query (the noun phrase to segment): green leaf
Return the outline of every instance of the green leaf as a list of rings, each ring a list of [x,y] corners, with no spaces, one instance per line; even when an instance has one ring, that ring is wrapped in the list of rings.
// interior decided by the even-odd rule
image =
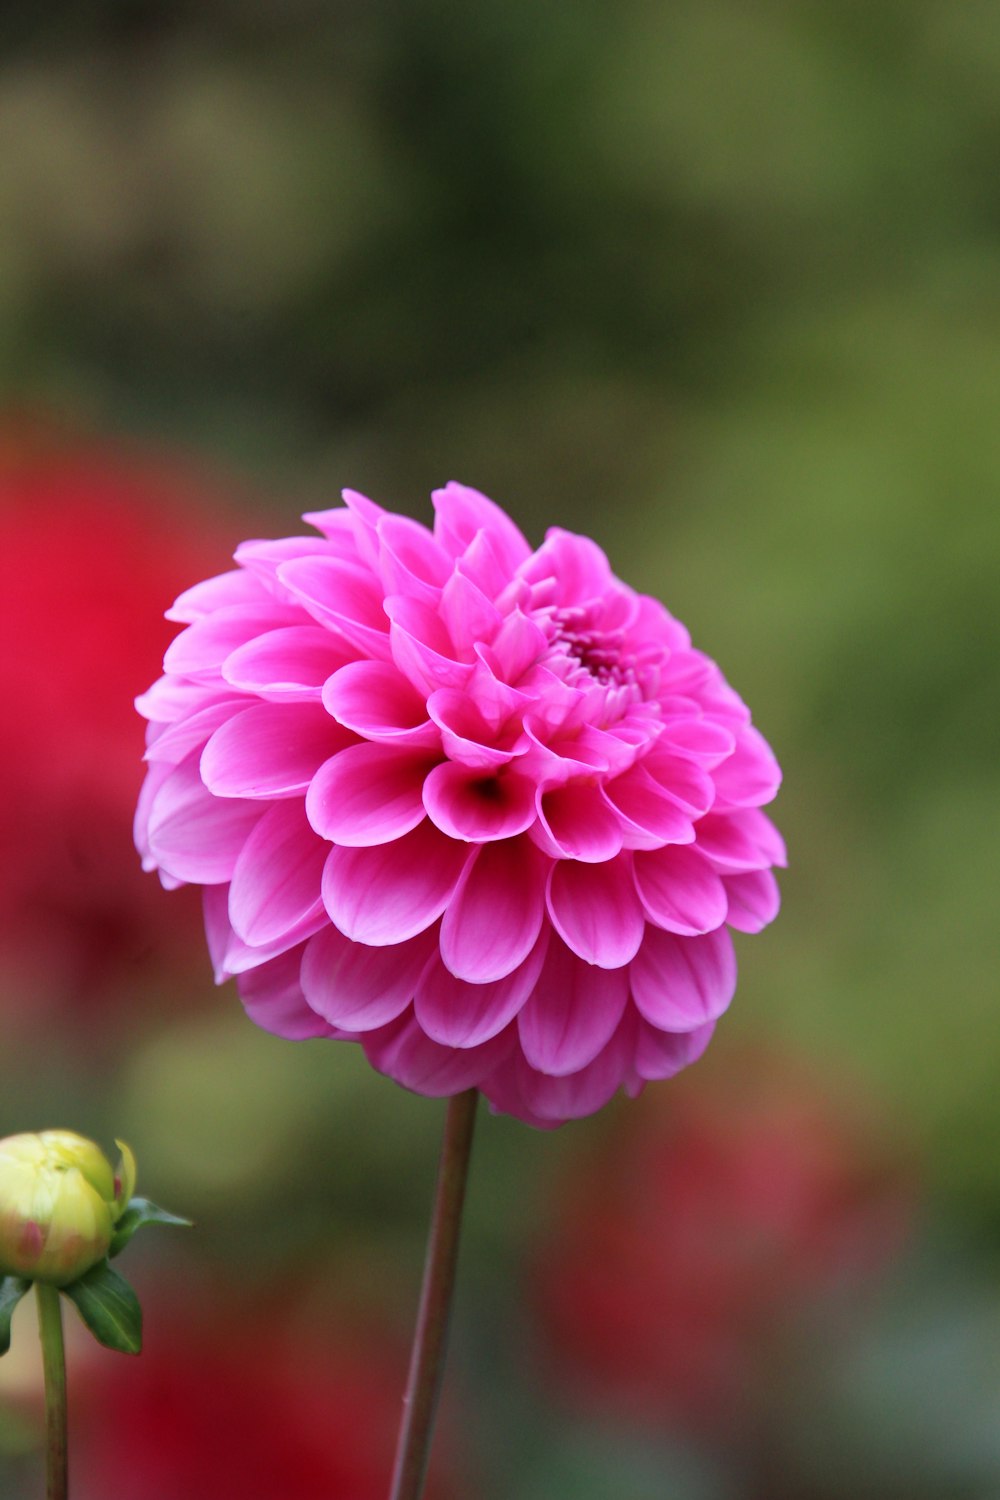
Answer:
[[[142,1313],[136,1294],[126,1280],[104,1260],[80,1278],[61,1290],[75,1304],[83,1321],[98,1341],[107,1347],[124,1353],[135,1354],[140,1353],[142,1338]]]
[[[30,1280],[13,1276],[0,1277],[0,1356],[6,1353],[10,1346],[11,1322],[14,1309],[30,1288]]]
[[[144,1198],[135,1197],[128,1203],[116,1225],[109,1252],[111,1258],[117,1256],[138,1229],[147,1224],[162,1224],[183,1227],[192,1227],[192,1221],[175,1215]]]

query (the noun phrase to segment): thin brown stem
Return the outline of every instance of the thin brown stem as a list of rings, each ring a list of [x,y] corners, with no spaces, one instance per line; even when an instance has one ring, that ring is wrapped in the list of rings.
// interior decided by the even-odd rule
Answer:
[[[434,1423],[443,1376],[449,1317],[455,1283],[460,1230],[478,1096],[474,1088],[451,1098],[448,1102],[422,1290],[389,1500],[420,1500],[426,1475]]]

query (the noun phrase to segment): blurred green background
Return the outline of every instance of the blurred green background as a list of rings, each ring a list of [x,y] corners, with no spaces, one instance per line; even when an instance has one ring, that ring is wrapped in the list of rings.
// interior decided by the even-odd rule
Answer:
[[[782,1380],[762,1353],[754,1378],[775,1397],[748,1441],[690,1436],[681,1423],[586,1417],[555,1368],[528,1358],[531,1266],[575,1177],[629,1125],[629,1104],[546,1137],[508,1120],[482,1120],[452,1364],[457,1493],[535,1497],[992,1497],[999,1493],[997,1323],[1000,1214],[996,876],[1000,508],[1000,16],[986,0],[768,0],[752,7],[725,0],[337,4],[337,0],[7,4],[0,27],[0,360],[10,459],[0,481],[7,518],[24,515],[19,456],[109,451],[160,476],[180,462],[175,520],[136,485],[161,530],[203,532],[212,572],[244,535],[295,532],[301,510],[331,503],[345,484],[426,520],[430,489],[456,477],[497,498],[537,543],[550,523],[592,533],[625,580],[666,600],[747,700],[786,769],[775,817],[790,843],[783,913],[771,931],[741,945],[741,991],[706,1060],[677,1090],[710,1089],[760,1054],[790,1056],[832,1101],[866,1101],[858,1172],[886,1152],[917,1199],[906,1250],[831,1330],[798,1320],[799,1369],[823,1381]],[[406,1346],[441,1110],[371,1075],[351,1048],[274,1041],[244,1021],[234,995],[212,991],[191,921],[71,996],[22,954],[3,960],[1,1133],[57,1123],[133,1142],[147,1192],[198,1218],[197,1244],[135,1246],[136,1276],[220,1298],[242,1283],[236,1322],[268,1292],[283,1323],[343,1318]],[[31,1369],[0,1366],[0,1489],[17,1498],[38,1492]],[[29,650],[32,611],[5,623],[6,652]],[[142,571],[143,521],[118,566]],[[184,900],[152,891],[166,932]],[[113,855],[134,875],[125,821]],[[171,602],[148,586],[150,617]],[[343,1479],[343,1500],[370,1492]]]

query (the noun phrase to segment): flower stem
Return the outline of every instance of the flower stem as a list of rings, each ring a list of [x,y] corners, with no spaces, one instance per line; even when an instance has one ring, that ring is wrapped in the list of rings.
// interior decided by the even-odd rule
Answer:
[[[68,1485],[67,1411],[65,1359],[60,1294],[56,1287],[36,1281],[35,1285],[43,1359],[46,1412],[47,1500],[67,1500]]]
[[[432,1220],[424,1268],[424,1277],[389,1500],[420,1500],[425,1479],[436,1410],[442,1382],[449,1317],[455,1282],[459,1238],[478,1096],[475,1088],[449,1098],[443,1137]]]

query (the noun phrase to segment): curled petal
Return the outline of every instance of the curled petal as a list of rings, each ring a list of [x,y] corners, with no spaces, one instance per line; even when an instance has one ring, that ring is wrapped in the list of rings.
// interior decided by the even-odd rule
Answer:
[[[634,1061],[635,1072],[644,1080],[661,1080],[671,1077],[700,1058],[714,1033],[715,1023],[709,1022],[684,1032],[666,1032],[656,1028],[640,1017],[637,1028]]]
[[[530,1066],[555,1077],[577,1072],[591,1062],[611,1039],[624,1012],[629,992],[627,969],[604,970],[585,963],[556,938],[552,938],[538,982],[518,1018],[518,1030],[524,1054]]]
[[[382,594],[376,578],[363,565],[327,556],[308,556],[281,563],[276,576],[309,614],[323,625],[334,630],[363,652],[377,658],[389,657],[388,621],[383,606]]]
[[[360,661],[342,667],[326,682],[322,692],[323,703],[330,714],[342,724],[368,740],[401,744],[434,746],[440,743],[440,731],[428,718],[426,701],[391,661]]]
[[[286,1039],[303,1040],[323,1036],[338,1036],[338,1031],[330,1026],[305,1003],[300,978],[303,949],[299,946],[257,968],[240,975],[237,982],[240,999],[250,1019],[263,1029]]]
[[[554,925],[570,949],[586,962],[607,969],[619,968],[634,958],[642,942],[645,920],[635,887],[629,856],[622,855],[601,865],[562,861],[552,865],[547,892],[548,909]]]
[[[525,961],[541,931],[545,910],[545,891],[548,863],[530,841],[523,837],[485,845],[471,858],[447,908],[441,927],[441,953],[444,964],[455,976],[479,985],[504,978]]]
[[[217,797],[280,798],[304,795],[319,767],[338,750],[354,742],[354,737],[334,722],[321,705],[257,703],[234,716],[230,714],[206,743],[200,762],[201,776],[207,788]]]
[[[318,625],[285,626],[260,635],[231,652],[221,664],[221,676],[232,687],[265,699],[281,702],[318,699],[326,679],[356,657],[356,650],[340,636]]]
[[[747,933],[757,933],[770,923],[777,914],[780,904],[780,894],[777,881],[770,869],[725,876],[724,883],[728,901],[727,923],[738,930]]]
[[[584,782],[571,782],[563,786],[539,793],[538,816],[550,842],[552,852],[559,856],[588,863],[601,863],[613,858],[623,846],[623,822],[596,784]]]
[[[156,789],[147,813],[146,838],[150,854],[156,865],[162,865],[177,880],[209,885],[230,880],[239,854],[262,813],[261,805],[255,801],[216,798],[205,787],[198,773],[196,760],[188,760],[173,770]]]
[[[453,838],[470,842],[483,843],[510,838],[525,831],[535,820],[535,789],[533,783],[515,772],[488,774],[448,761],[431,770],[423,786],[423,804],[430,818],[441,831]]]
[[[373,947],[349,941],[336,928],[327,926],[307,943],[301,969],[301,984],[310,1008],[329,1023],[353,1033],[366,1032],[384,1026],[401,1014],[412,1001],[417,983],[435,948],[433,934],[426,933],[394,947]]]
[[[667,846],[659,850],[635,853],[634,861],[636,887],[648,918],[658,926],[673,933],[690,936],[708,932],[720,926],[726,919],[728,903],[724,884],[706,859],[693,848],[681,846]]]
[[[443,1045],[465,1048],[478,1045],[501,1032],[522,1008],[538,979],[548,942],[548,932],[544,929],[530,954],[512,973],[498,980],[484,983],[470,983],[454,976],[437,955],[428,964],[418,984],[414,1003],[416,1017],[427,1035]]]
[[[245,843],[233,871],[229,895],[229,915],[235,932],[251,947],[279,940],[285,933],[321,916],[320,883],[328,848],[309,828],[301,800],[276,803],[264,813]]]
[[[361,1040],[370,1062],[381,1072],[414,1091],[430,1097],[446,1097],[475,1086],[505,1059],[516,1042],[516,1033],[510,1028],[480,1045],[461,1048],[446,1047],[432,1040],[424,1031],[411,1010],[387,1026],[364,1035]]]
[[[702,936],[682,938],[655,928],[649,928],[640,952],[631,966],[632,994],[638,1010],[655,1028],[666,1031],[689,1031],[717,1019],[729,1005],[736,985],[736,962],[732,941],[725,927]]]
[[[425,818],[422,794],[424,779],[433,762],[423,750],[364,742],[338,752],[315,772],[306,797],[306,812],[313,829],[325,839],[344,846],[364,847],[388,843],[407,833]]]
[[[323,901],[334,925],[351,940],[379,947],[403,942],[429,927],[446,908],[470,855],[468,846],[451,841],[425,820],[409,833],[391,843],[368,848],[334,847],[327,858],[322,881]]]

